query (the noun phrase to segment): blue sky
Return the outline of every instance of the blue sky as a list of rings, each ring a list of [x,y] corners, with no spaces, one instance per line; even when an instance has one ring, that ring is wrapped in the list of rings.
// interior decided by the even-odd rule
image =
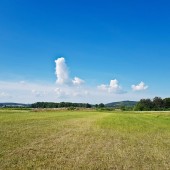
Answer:
[[[88,0],[84,1],[52,0],[33,0],[1,0],[0,5],[0,101],[19,101],[29,102],[49,100],[54,101],[99,102],[108,102],[120,100],[137,100],[144,97],[152,97],[156,96],[169,97],[170,77],[169,79],[170,67],[169,68],[170,59],[170,2],[162,0],[156,1],[137,0],[125,1],[114,1]],[[73,80],[76,76],[84,81],[83,87],[75,87],[69,84],[59,85],[55,82],[58,78],[55,74],[56,65],[54,61],[61,57],[64,57],[66,66],[69,71],[69,77]],[[65,85],[72,91],[87,91],[88,95],[84,98],[79,96],[72,97],[72,93],[68,92],[71,96],[65,95]],[[123,93],[108,92],[110,82],[115,79],[118,81],[116,85],[120,86]],[[143,81],[148,88],[139,90],[133,90],[132,85],[138,86]],[[60,89],[56,92],[63,92],[58,96],[49,96],[53,89]],[[25,87],[20,87],[20,91],[16,88],[12,88],[14,82],[17,86],[18,83]],[[45,93],[44,90],[38,91],[43,86],[52,90]],[[100,85],[105,85],[106,89],[101,92],[98,91]],[[23,97],[29,93],[29,87],[32,92],[30,99]],[[8,83],[9,89],[5,88]]]

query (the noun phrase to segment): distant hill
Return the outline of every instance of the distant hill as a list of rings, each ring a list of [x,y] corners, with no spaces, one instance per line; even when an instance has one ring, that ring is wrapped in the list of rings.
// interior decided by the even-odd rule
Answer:
[[[120,107],[121,106],[132,107],[136,105],[137,101],[122,101],[118,102],[114,102],[106,104],[104,105],[107,107]]]
[[[31,105],[29,104],[15,103],[0,103],[0,107],[6,107],[4,106],[11,107],[29,107]]]

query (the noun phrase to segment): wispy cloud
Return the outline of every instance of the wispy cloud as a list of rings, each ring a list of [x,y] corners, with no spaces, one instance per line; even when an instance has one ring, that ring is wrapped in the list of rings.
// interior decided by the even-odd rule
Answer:
[[[72,81],[73,84],[76,85],[80,85],[84,83],[84,80],[81,79],[77,77],[75,77]]]
[[[0,81],[0,102],[9,101],[13,100],[15,102],[31,103],[39,101],[48,101],[59,102],[63,101],[76,102],[80,102],[99,103],[103,102],[105,103],[120,100],[137,100],[144,97],[142,93],[125,92],[117,79],[113,79],[107,84],[102,84],[98,86],[88,86],[88,83],[84,84],[84,80],[76,76],[72,79],[69,75],[69,70],[67,66],[66,62],[64,58],[59,58],[55,61],[56,65],[55,67],[56,71],[55,73],[57,78],[56,82],[49,84],[45,84],[30,82],[24,80],[16,82],[6,81]],[[146,83],[141,82],[140,84],[136,85],[132,85],[132,89],[135,91],[140,91],[145,90],[149,87],[144,84]]]
[[[58,85],[54,83],[55,84],[42,84],[30,82],[25,81],[24,86],[22,83],[18,82],[5,82],[0,81],[0,90],[1,88],[0,97],[0,102],[9,102],[13,101],[14,102],[31,103],[39,101],[56,102],[68,101],[69,102],[77,102],[94,103],[92,104],[98,103],[102,103],[100,102],[106,103],[114,101],[129,100],[138,100],[145,97],[150,97],[146,95],[148,94],[138,93],[133,93],[131,92],[123,93],[123,91],[119,84],[115,86],[116,82],[116,80],[113,84],[113,82],[108,85],[104,85],[103,87],[107,88],[104,90],[98,89],[94,86],[95,87],[85,85],[83,86],[78,86]]]
[[[4,92],[0,92],[0,98],[7,98],[11,97],[8,93]]]
[[[56,95],[56,97],[62,99],[60,98],[65,99],[70,95],[68,94],[67,93],[67,92],[61,88],[59,88],[57,87],[54,91]]]
[[[0,96],[0,102],[9,101],[13,100],[15,102],[21,102],[28,103],[32,102],[41,101],[56,100],[56,98],[54,95],[53,96],[55,87],[53,85],[47,84],[40,84],[36,83],[24,82],[24,84],[20,82],[14,82],[0,81],[0,90],[1,88],[3,92]]]

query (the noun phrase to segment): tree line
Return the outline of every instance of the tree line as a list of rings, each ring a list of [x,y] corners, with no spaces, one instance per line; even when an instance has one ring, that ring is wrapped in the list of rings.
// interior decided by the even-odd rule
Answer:
[[[170,98],[166,98],[162,99],[161,97],[155,97],[153,100],[149,99],[142,99],[134,106],[134,110],[137,111],[161,111],[170,110]]]
[[[38,103],[34,103],[30,106],[33,108],[69,108],[73,107],[77,108],[75,107],[86,108],[91,108],[92,106],[91,104],[87,103],[78,103],[64,102],[57,103],[51,102],[36,102]]]

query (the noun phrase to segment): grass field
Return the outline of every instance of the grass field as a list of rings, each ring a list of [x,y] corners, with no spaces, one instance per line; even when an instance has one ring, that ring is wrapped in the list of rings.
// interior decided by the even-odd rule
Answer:
[[[69,169],[121,169],[132,169],[137,170],[141,169],[166,170],[170,170],[170,112],[163,113],[150,113],[120,112],[107,112],[85,111],[46,111],[36,112],[29,110],[25,111],[9,110],[0,110],[0,169]]]

